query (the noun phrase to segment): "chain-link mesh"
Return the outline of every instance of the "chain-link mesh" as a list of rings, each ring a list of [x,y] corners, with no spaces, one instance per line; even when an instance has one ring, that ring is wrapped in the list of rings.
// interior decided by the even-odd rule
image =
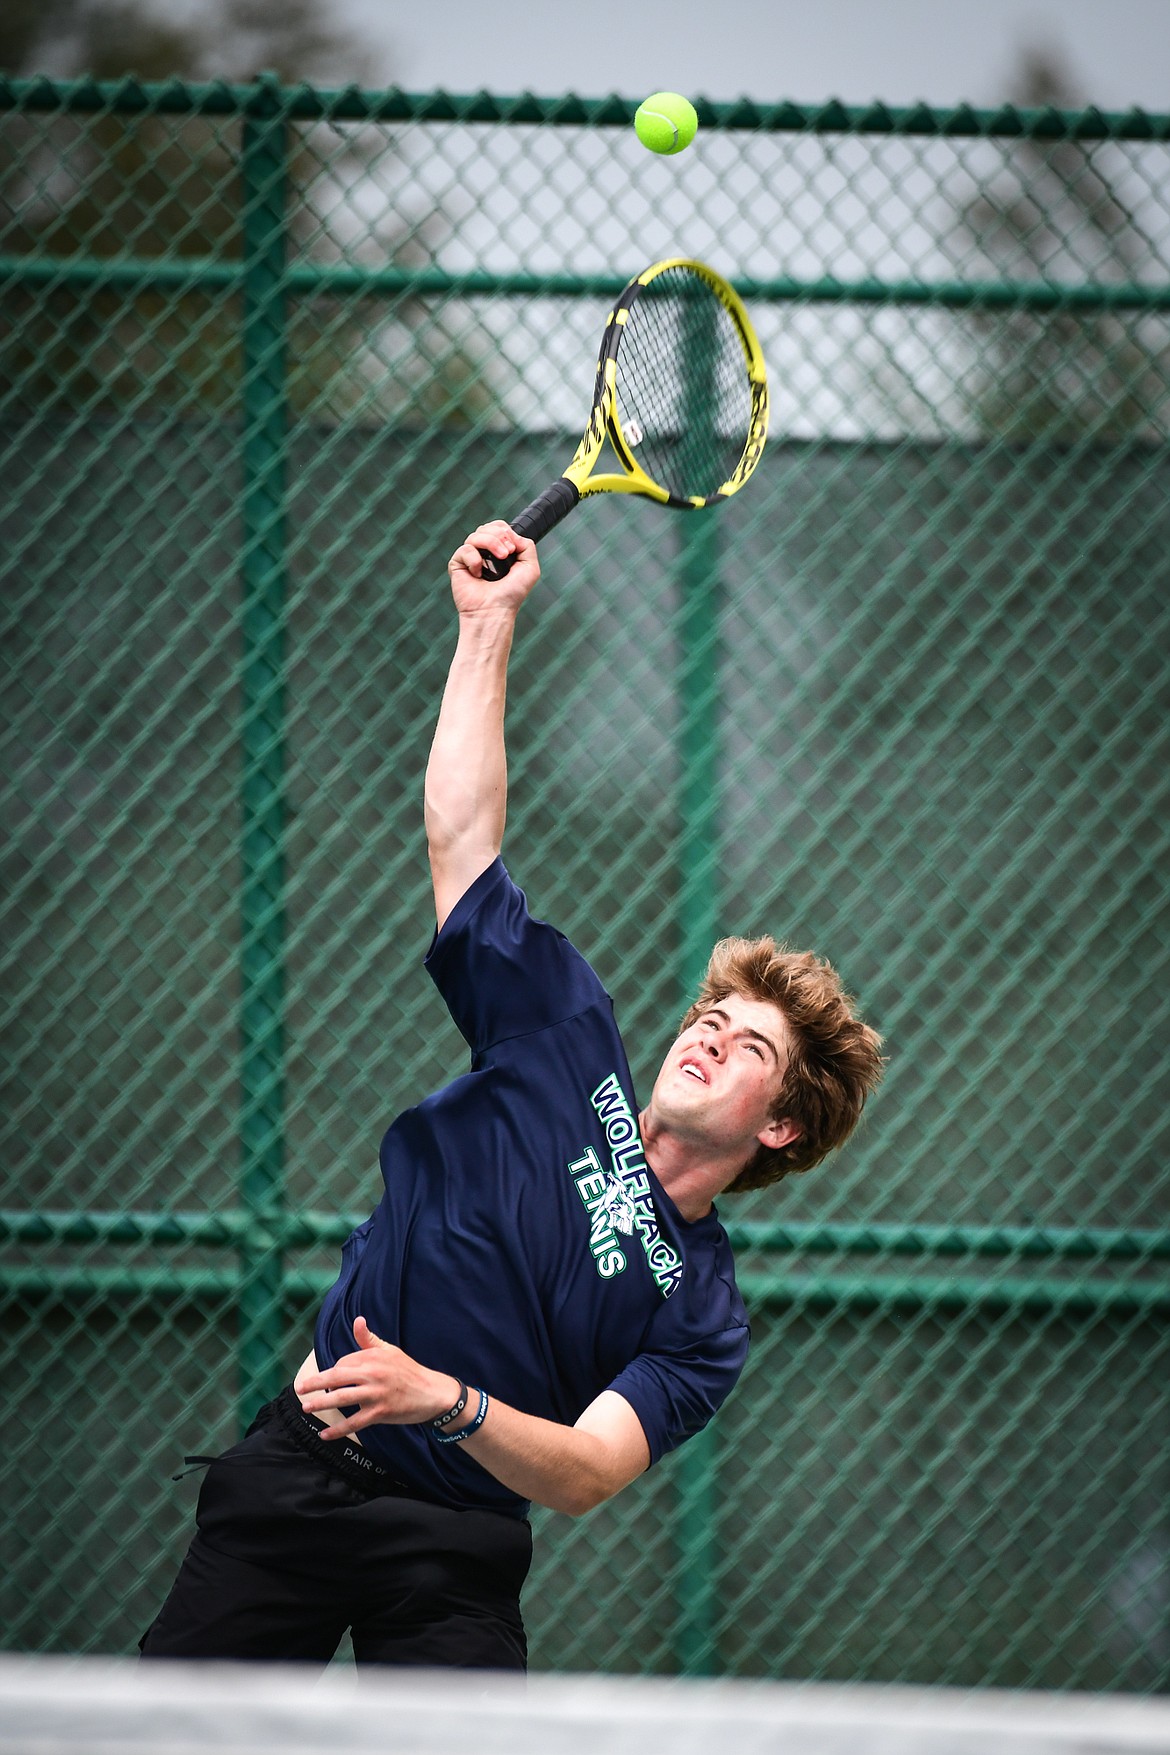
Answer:
[[[514,512],[567,463],[586,413],[606,303],[632,273],[667,254],[706,258],[745,294],[770,363],[773,436],[750,488],[716,512],[687,515],[617,496],[589,503],[544,544],[545,583],[526,611],[512,669],[510,864],[537,909],[570,933],[609,984],[644,1089],[713,935],[768,930],[831,955],[890,1045],[890,1074],[858,1144],[809,1177],[724,1206],[755,1330],[749,1371],[713,1428],[589,1520],[541,1517],[527,1612],[537,1666],[1147,1690],[1170,1687],[1167,1110],[1170,546],[1170,119],[712,109],[685,159],[652,159],[628,128],[632,104],[287,92],[266,81],[241,90],[0,83],[0,443],[3,447],[5,908],[3,1288],[5,1335],[4,1643],[22,1649],[129,1650],[168,1586],[188,1532],[196,1482],[171,1483],[183,1453],[219,1447],[302,1354],[342,1236],[377,1200],[376,1142],[390,1115],[463,1066],[463,1047],[418,966],[429,930],[420,776],[453,635],[444,560],[480,517]]]

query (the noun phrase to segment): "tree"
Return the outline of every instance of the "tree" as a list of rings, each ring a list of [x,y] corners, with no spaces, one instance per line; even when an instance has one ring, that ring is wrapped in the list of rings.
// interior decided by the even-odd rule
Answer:
[[[8,0],[0,13],[0,68],[12,75],[47,72],[58,77],[92,76],[97,79],[116,79],[130,72],[142,80],[223,78],[248,79],[259,69],[272,70],[285,79],[309,79],[322,83],[363,78],[366,58],[358,45],[325,22],[317,0],[206,0],[203,9],[178,19],[163,16],[138,0]]]
[[[106,262],[127,258],[238,260],[241,248],[238,125],[217,117],[103,113],[91,116],[12,114],[0,120],[0,249],[9,256]],[[11,282],[3,293],[3,337],[0,341],[0,410],[42,411],[49,407],[230,411],[237,403],[240,365],[239,314],[230,295],[201,289],[128,288],[113,276],[83,284],[64,272],[55,284]],[[167,20],[134,0],[11,0],[0,12],[0,65],[15,75],[47,70],[59,77],[250,80],[261,68],[287,81],[358,79],[364,71],[364,52],[324,22],[318,0],[209,0],[201,12]],[[289,395],[295,409],[320,420],[355,418],[467,425],[493,407],[480,364],[459,335],[448,335],[420,300],[406,297],[374,316],[357,301],[294,301],[289,312]],[[298,127],[291,138],[287,224],[305,259],[329,260],[341,254],[335,228],[357,189],[378,189],[372,230],[379,262],[419,267],[430,260],[435,216],[407,217],[394,205],[396,144],[383,130]]]
[[[973,321],[980,346],[980,369],[966,392],[969,413],[981,430],[1016,442],[1039,438],[1068,443],[1087,436],[1109,441],[1149,433],[1159,426],[1167,395],[1167,356],[1144,341],[1133,312],[1015,311],[978,313]],[[1143,268],[1157,259],[1152,241],[1119,191],[1117,149],[1104,142],[1060,138],[1019,140],[1004,174],[981,189],[962,214],[971,277],[1031,283],[1061,281],[1119,285],[1142,280]],[[1013,95],[1023,108],[1079,109],[1068,75],[1050,52],[1036,50],[1026,56]]]

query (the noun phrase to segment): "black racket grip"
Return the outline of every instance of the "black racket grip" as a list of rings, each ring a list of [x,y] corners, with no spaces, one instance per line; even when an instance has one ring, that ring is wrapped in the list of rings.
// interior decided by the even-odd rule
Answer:
[[[511,522],[511,527],[517,534],[538,542],[578,504],[580,495],[573,483],[562,476],[552,483]],[[481,550],[484,563],[482,576],[492,581],[503,578],[509,572],[517,557],[513,554],[502,559]]]

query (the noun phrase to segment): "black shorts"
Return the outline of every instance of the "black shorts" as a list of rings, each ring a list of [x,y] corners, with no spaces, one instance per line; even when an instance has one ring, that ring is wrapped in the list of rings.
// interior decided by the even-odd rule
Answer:
[[[256,1659],[327,1662],[349,1629],[358,1663],[525,1670],[527,1645],[518,1600],[532,1557],[528,1520],[486,1510],[459,1510],[437,1505],[400,1485],[357,1444],[319,1439],[321,1422],[303,1413],[291,1387],[262,1409],[244,1439],[210,1464],[199,1496],[196,1534],[164,1607],[139,1644],[144,1658]]]

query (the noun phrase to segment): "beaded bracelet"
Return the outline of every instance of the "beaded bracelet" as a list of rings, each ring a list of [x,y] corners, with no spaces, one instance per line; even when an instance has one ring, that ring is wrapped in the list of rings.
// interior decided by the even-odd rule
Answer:
[[[456,1380],[459,1384],[459,1397],[453,1406],[446,1412],[429,1423],[437,1431],[444,1429],[456,1418],[461,1414],[467,1404],[468,1394],[468,1386],[461,1380]]]
[[[458,1432],[445,1434],[435,1430],[436,1442],[443,1444],[448,1444],[461,1442],[476,1432],[483,1422],[488,1408],[488,1397],[486,1391],[477,1388],[477,1392],[480,1397],[479,1409],[473,1421]]]

